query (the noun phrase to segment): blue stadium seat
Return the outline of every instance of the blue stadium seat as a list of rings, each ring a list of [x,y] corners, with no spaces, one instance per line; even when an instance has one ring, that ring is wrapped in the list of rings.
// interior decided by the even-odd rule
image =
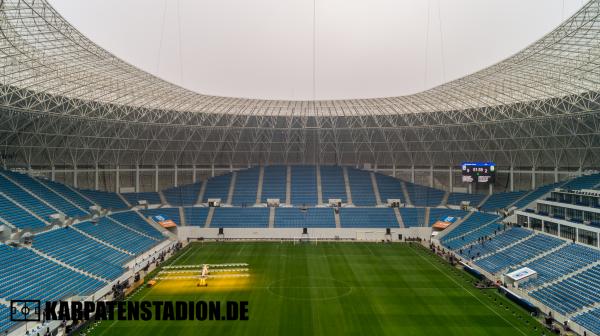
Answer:
[[[393,177],[377,173],[375,173],[377,184],[382,203],[386,203],[388,199],[400,199],[402,203],[406,203],[400,180]]]
[[[204,227],[207,217],[210,208],[204,207],[185,207],[184,212],[187,226],[195,226]]]
[[[260,172],[260,168],[255,167],[248,169],[239,171],[235,174],[237,175],[235,185],[233,197],[232,202],[235,205],[243,206],[246,205],[254,205],[256,202],[257,192]]]
[[[376,206],[376,199],[373,188],[373,184],[371,179],[370,172],[351,168],[347,169],[353,204],[360,206]]]
[[[223,203],[227,202],[229,190],[231,182],[231,178],[232,174],[227,174],[213,177],[207,180],[207,184],[205,192],[203,196],[203,203],[207,203],[208,199],[214,198],[213,199],[217,198],[221,199],[222,204]]]
[[[313,206],[317,204],[317,191],[316,168],[315,166],[291,166],[291,204],[298,206],[302,205]]]
[[[320,166],[321,183],[322,195],[323,203],[328,203],[328,199],[341,199],[343,203],[347,202],[346,188],[343,173],[343,168],[336,166]]]
[[[215,210],[210,227],[235,228],[264,228],[268,227],[269,219],[269,209],[265,207],[249,208],[228,208],[220,207],[215,209]]]
[[[263,185],[261,197],[261,202],[266,203],[268,198],[275,199],[279,199],[281,203],[285,203],[286,199],[286,194],[287,166],[267,166],[264,168]]]
[[[163,190],[162,192],[165,197],[167,201],[170,205],[177,206],[194,205],[198,201],[199,193],[201,188],[202,182],[197,182],[197,183],[174,187]]]
[[[308,208],[305,212],[298,208],[276,208],[275,219],[275,228],[300,228],[304,227],[317,228],[336,228],[333,208]]]
[[[127,209],[128,207],[123,201],[116,193],[103,191],[95,190],[80,189],[79,192],[99,205],[103,208],[116,210],[123,209]]]
[[[98,239],[99,239],[112,245],[137,255],[144,253],[158,243],[158,240],[149,238],[136,233],[118,224],[106,217],[101,217],[96,224],[89,221],[76,224],[75,227]]]
[[[133,206],[139,205],[138,201],[143,200],[147,201],[149,205],[150,204],[161,204],[161,202],[160,195],[156,192],[140,192],[136,193],[122,193],[121,195]]]
[[[392,208],[340,208],[340,222],[342,228],[398,228],[399,224]]]

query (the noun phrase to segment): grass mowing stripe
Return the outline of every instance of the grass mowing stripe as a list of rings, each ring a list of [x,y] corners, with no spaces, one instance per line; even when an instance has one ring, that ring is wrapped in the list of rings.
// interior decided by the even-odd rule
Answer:
[[[527,336],[522,330],[509,321],[504,317],[485,303],[479,298],[469,290],[466,288],[452,277],[442,270],[430,260],[424,256],[419,252],[415,252],[417,255],[437,269],[442,273],[449,279],[459,286],[492,312],[493,312],[507,323],[524,335]]]

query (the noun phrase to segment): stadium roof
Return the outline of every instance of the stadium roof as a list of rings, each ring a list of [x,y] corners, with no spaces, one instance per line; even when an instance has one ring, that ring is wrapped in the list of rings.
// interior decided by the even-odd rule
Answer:
[[[20,162],[30,164],[185,164],[328,163],[349,164],[368,162],[383,165],[451,165],[466,160],[493,160],[502,165],[525,166],[598,166],[600,161],[600,118],[598,90],[600,83],[600,0],[591,1],[559,27],[532,45],[506,60],[468,76],[417,94],[388,98],[324,101],[283,101],[218,97],[198,94],[167,82],[127,64],[91,42],[68,23],[44,0],[2,0],[0,4],[0,79],[0,146],[8,153],[16,152]]]

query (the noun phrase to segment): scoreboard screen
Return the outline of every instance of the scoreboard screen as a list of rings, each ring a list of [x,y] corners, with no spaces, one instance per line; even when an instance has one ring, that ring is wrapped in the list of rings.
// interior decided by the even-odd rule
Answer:
[[[463,162],[461,166],[462,172],[462,181],[468,183],[493,183],[495,179],[496,169],[495,163],[491,162]]]

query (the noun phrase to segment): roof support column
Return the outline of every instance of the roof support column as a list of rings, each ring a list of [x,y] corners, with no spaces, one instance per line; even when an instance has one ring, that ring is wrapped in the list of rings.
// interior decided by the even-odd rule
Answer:
[[[554,168],[554,183],[558,183],[559,181],[558,168],[556,165]]]
[[[135,169],[135,192],[140,192],[140,169],[139,164],[136,164]]]
[[[178,167],[176,163],[174,166],[174,187],[177,187],[178,185]]]
[[[196,183],[197,181],[197,175],[196,168],[196,164],[193,164],[192,167],[192,183]]]
[[[393,177],[396,177],[396,166],[394,162],[392,169]]]
[[[120,166],[117,164],[115,168],[115,192],[117,192],[118,193],[120,189]]]
[[[429,175],[429,179],[430,187],[433,188],[434,186],[434,168],[432,164],[430,167]]]
[[[511,164],[509,174],[510,187],[510,190],[511,192],[514,191],[514,168]]]
[[[411,167],[411,183],[415,183],[415,167],[413,164]]]
[[[448,186],[449,190],[447,191],[452,192],[453,190],[453,168],[450,164],[449,169],[449,182]]]
[[[56,169],[54,164],[52,164],[51,167],[51,181],[55,181],[56,179]]]
[[[75,163],[73,166],[73,185],[74,187],[78,187],[78,171],[77,166]]]
[[[531,172],[531,188],[533,191],[536,187],[536,171],[535,166],[533,166]]]
[[[97,190],[99,189],[99,167],[98,163],[95,163],[94,178],[94,189]]]
[[[159,167],[156,163],[155,168],[155,177],[154,186],[155,192],[158,192],[159,190]]]

